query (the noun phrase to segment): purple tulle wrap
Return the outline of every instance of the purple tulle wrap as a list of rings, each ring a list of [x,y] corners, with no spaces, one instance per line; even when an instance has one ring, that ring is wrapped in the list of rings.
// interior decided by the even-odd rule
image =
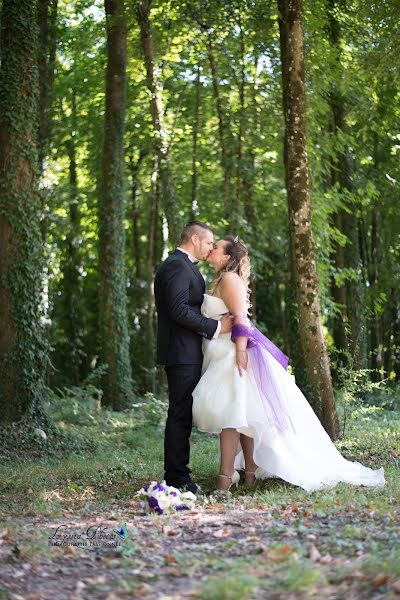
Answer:
[[[277,430],[283,432],[290,428],[295,431],[284,399],[283,392],[279,388],[278,383],[266,358],[263,354],[263,350],[267,351],[285,370],[287,370],[289,361],[287,356],[270,340],[265,336],[251,323],[249,325],[237,324],[233,325],[231,338],[234,343],[238,337],[247,337],[247,347],[256,384],[266,410]]]

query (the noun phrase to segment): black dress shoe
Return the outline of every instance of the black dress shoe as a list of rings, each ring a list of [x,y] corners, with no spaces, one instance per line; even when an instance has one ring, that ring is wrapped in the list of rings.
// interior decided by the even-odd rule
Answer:
[[[167,481],[167,485],[170,485],[178,489],[182,492],[189,491],[195,494],[198,492],[198,488],[196,484],[193,481],[189,480],[190,481],[183,482],[179,482]]]
[[[184,485],[179,486],[180,491],[184,492],[185,491],[189,491],[193,493],[193,494],[197,494],[198,490],[198,486],[193,482],[189,482],[191,483],[182,484]]]

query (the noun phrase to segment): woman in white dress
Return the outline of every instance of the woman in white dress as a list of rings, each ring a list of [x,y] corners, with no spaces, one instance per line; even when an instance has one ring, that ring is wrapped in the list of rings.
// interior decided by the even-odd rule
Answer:
[[[193,423],[199,430],[220,435],[220,471],[217,489],[227,490],[241,479],[236,469],[244,469],[245,485],[252,486],[257,478],[279,477],[310,492],[342,482],[356,485],[383,486],[385,482],[383,469],[373,470],[358,463],[345,460],[335,447],[306,399],[287,370],[287,357],[254,327],[248,317],[250,264],[246,247],[240,239],[228,236],[215,245],[207,260],[216,269],[216,276],[211,286],[211,294],[204,294],[202,315],[219,320],[223,314],[229,312],[234,316],[234,332],[220,335],[215,339],[203,341],[204,358],[201,378],[193,393]]]

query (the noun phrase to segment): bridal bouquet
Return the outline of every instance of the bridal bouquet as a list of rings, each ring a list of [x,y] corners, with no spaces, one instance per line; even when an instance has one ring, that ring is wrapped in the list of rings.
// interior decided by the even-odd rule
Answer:
[[[140,506],[147,512],[155,512],[160,515],[165,514],[170,514],[180,510],[187,510],[195,507],[196,497],[191,491],[181,492],[175,487],[166,485],[166,482],[158,483],[153,480],[150,484],[141,488],[137,494],[140,499]]]

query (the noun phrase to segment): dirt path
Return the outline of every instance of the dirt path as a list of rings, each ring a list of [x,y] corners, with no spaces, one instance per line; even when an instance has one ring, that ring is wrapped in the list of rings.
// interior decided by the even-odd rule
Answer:
[[[396,515],[376,516],[373,511],[355,515],[339,509],[333,514],[316,514],[306,505],[290,504],[279,508],[264,506],[244,509],[242,502],[232,499],[228,505],[221,503],[210,504],[197,511],[183,511],[172,516],[144,515],[136,502],[122,506],[113,505],[108,513],[68,514],[50,520],[42,516],[21,519],[0,531],[0,596],[17,600],[57,600],[85,598],[112,600],[135,597],[158,598],[261,598],[284,599],[310,597],[338,599],[400,597],[400,581],[384,569],[379,573],[367,569],[368,557],[381,549],[398,543],[399,529]],[[91,530],[104,533],[120,528],[123,523],[127,524],[128,536],[116,549],[96,551],[78,549],[74,546],[52,547],[47,542],[61,524],[68,527],[68,533]]]

